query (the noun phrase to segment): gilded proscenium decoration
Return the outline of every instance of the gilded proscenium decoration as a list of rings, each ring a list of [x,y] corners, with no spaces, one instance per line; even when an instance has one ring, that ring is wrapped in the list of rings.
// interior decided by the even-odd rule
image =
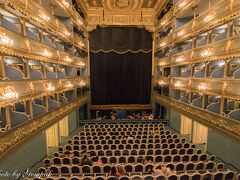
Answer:
[[[57,120],[70,112],[75,108],[87,102],[89,98],[89,94],[76,101],[59,108],[56,110],[52,112],[47,113],[47,114],[36,119],[29,121],[28,122],[10,130],[6,133],[0,135],[0,154],[1,154],[0,158],[2,158],[4,155],[18,144],[22,143],[25,139],[38,133],[48,126],[49,126],[55,123],[56,121]]]
[[[195,107],[189,104],[183,103],[173,99],[171,99],[167,97],[154,94],[154,99],[161,104],[168,107],[172,108],[185,115],[188,117],[193,118],[198,121],[204,123],[206,123],[212,127],[216,128],[218,130],[223,132],[240,141],[240,122],[238,121],[232,120],[226,117],[213,113],[197,107]]]
[[[154,26],[155,26],[154,22],[157,11],[160,7],[162,7],[165,1],[149,0],[97,0],[99,1],[93,0],[89,0],[82,2],[79,0],[79,4],[84,4],[82,5],[87,9],[88,19],[88,26],[92,27],[94,25],[126,25],[145,26],[149,29],[154,29],[147,26]],[[91,27],[87,29],[92,29]]]

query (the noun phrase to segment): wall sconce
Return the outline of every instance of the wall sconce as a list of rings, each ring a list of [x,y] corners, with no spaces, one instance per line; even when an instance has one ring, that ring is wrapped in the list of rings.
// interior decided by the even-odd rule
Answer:
[[[3,45],[8,46],[12,46],[13,44],[13,40],[9,38],[10,37],[5,34],[6,33],[1,33],[0,36],[0,43]]]
[[[55,89],[55,88],[51,83],[47,82],[48,83],[44,83],[44,85],[43,85],[46,91],[54,91]]]
[[[201,54],[202,57],[211,55],[212,53],[212,49],[205,49]]]
[[[42,53],[43,56],[50,57],[52,56],[52,53],[46,49],[44,49],[44,51]]]
[[[212,13],[208,15],[204,18],[204,22],[209,22],[210,21],[215,17],[216,13],[217,12],[212,12]]]
[[[84,45],[83,41],[82,43],[81,41],[79,44],[80,47],[83,47]]]
[[[181,8],[185,6],[186,5],[186,1],[181,2],[178,6],[179,7]]]
[[[157,83],[160,85],[166,85],[166,83],[162,80],[161,80]]]
[[[78,20],[77,22],[81,25],[83,25],[83,24],[82,20]]]
[[[167,64],[163,62],[162,62],[161,63],[160,61],[159,66],[163,66]]]
[[[165,20],[163,20],[160,25],[163,26],[168,22]]]
[[[72,58],[71,58],[67,56],[65,59],[65,61],[70,62],[72,62]]]
[[[162,43],[158,46],[163,47],[167,44],[164,42]]]
[[[18,95],[14,87],[10,86],[5,86],[7,87],[1,87],[0,90],[1,88],[0,93],[0,98],[3,99],[14,99],[18,98]]]
[[[85,66],[85,63],[81,61],[81,62],[78,63],[79,66]]]
[[[69,81],[67,81],[67,83],[65,85],[66,88],[72,88],[73,86],[73,84]]]
[[[208,84],[204,82],[201,82],[199,86],[198,87],[199,90],[206,90],[208,88]]]
[[[51,18],[44,13],[44,12],[40,12],[39,16],[44,20],[47,21],[51,20],[49,19]]]
[[[180,56],[176,58],[176,62],[180,62],[184,60],[183,56]]]
[[[178,34],[178,36],[182,36],[184,33],[183,29],[182,31],[178,32],[177,36]]]
[[[68,4],[70,3],[65,0],[62,0],[62,4],[67,8],[68,8],[70,4]]]
[[[79,84],[81,86],[85,86],[86,85],[85,81],[82,80]]]
[[[182,87],[183,85],[181,81],[177,81],[174,85],[176,87]]]

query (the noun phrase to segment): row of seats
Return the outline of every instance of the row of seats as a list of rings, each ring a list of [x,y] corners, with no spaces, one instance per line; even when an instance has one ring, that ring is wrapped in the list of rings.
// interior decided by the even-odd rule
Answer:
[[[215,161],[216,157],[212,155],[210,156],[209,156],[205,154],[195,154],[191,155],[166,155],[148,156],[149,160],[154,163],[163,162],[189,162],[196,162],[200,161],[204,162],[211,161]],[[140,156],[102,156],[101,159],[103,164],[116,164],[121,163],[119,164],[129,163],[133,164],[137,163],[141,163],[142,159],[138,157]],[[59,158],[61,157],[55,157],[51,159],[47,158],[44,160],[44,164],[46,168],[50,165],[59,165],[64,164],[62,165],[71,164],[81,164],[81,160],[79,157],[75,157],[71,158],[67,157]],[[92,158],[91,156],[91,160],[94,161],[95,157],[94,155]]]
[[[115,131],[121,132],[125,131],[129,132],[140,131],[150,131],[151,134],[151,131],[162,131],[166,129],[163,127],[148,127],[142,128],[144,127],[137,127],[139,128],[135,127],[137,128],[93,128],[89,129],[91,128],[86,128],[85,131],[86,133],[90,132],[90,133],[102,131],[100,132],[117,132]]]
[[[132,127],[164,127],[164,124],[162,123],[152,123],[146,122],[148,123],[134,123],[128,122],[130,123],[125,124],[127,123],[121,124],[122,123],[112,124],[88,124],[84,125],[84,129],[91,128],[115,128],[122,127],[120,128],[126,127],[126,128],[130,127],[134,128]]]
[[[163,127],[162,129],[158,129],[153,131],[145,130],[140,130],[134,131],[136,130],[130,130],[132,131],[125,129],[127,130],[122,130],[118,131],[120,130],[105,131],[105,132],[100,129],[92,132],[93,131],[86,132],[82,133],[84,132],[79,133],[80,136],[85,136],[85,135],[89,136],[98,135],[107,135],[105,134],[114,135],[150,135],[154,133],[155,134],[170,134],[170,131],[169,130],[165,130]]]
[[[138,175],[133,175],[131,174],[128,176],[125,175],[118,178],[118,180],[239,180],[240,176],[235,173],[236,172],[228,171],[215,171],[217,172],[212,172],[198,173],[200,172],[192,173],[185,173],[177,175],[168,175],[170,176],[161,175],[155,176],[147,174],[145,175],[140,174]],[[34,178],[30,180],[115,180],[117,179],[113,176],[104,175],[100,175],[98,176],[83,176],[79,177],[75,176],[69,177],[56,177],[38,178]],[[31,179],[26,179],[29,180]]]
[[[48,168],[52,175],[59,176],[59,175],[63,176],[78,175],[97,174],[110,173],[112,165],[108,165],[98,166],[99,165],[93,166],[87,166],[89,165],[79,166],[75,165],[73,166],[69,165],[65,165],[59,166],[52,165]],[[195,162],[181,163],[183,162],[177,163],[170,163],[166,164],[166,167],[168,167],[180,173],[187,172],[193,172],[198,171],[202,172],[209,171],[216,171],[218,170],[218,166],[222,169],[222,164],[218,165],[218,164],[215,162],[210,161],[208,162],[203,162],[199,161],[201,162]],[[149,173],[149,171],[153,168],[153,164],[145,164],[147,165],[137,164],[134,165],[130,164],[122,164],[124,165],[120,165],[125,169],[126,173]],[[44,168],[42,168],[38,171],[46,173],[48,170]]]
[[[137,139],[131,139],[127,140],[123,139],[124,140],[114,139],[110,139],[104,140],[106,139],[100,140],[68,140],[68,144],[90,144],[88,145],[97,144],[103,144],[101,145],[108,144],[108,145],[115,144],[129,144],[152,143],[174,143],[185,142],[185,139],[181,138],[173,137],[172,138],[170,134],[169,137],[165,138],[154,138],[156,139],[151,138],[147,139],[143,138]]]
[[[127,136],[123,135],[115,135],[105,134],[104,136],[102,135],[95,135],[89,136],[91,135],[79,136],[74,136],[73,140],[99,140],[97,139],[101,140],[105,139],[120,140],[124,138],[125,137]],[[157,139],[161,138],[159,139],[170,138],[176,138],[180,137],[176,134],[169,134],[165,135],[164,133],[161,135],[136,135],[138,134],[134,135],[132,133],[131,137],[134,137],[136,139]]]
[[[76,139],[73,139],[77,141],[86,140],[124,140],[126,141],[133,140],[137,141],[143,139],[147,139],[145,140],[151,139],[155,140],[156,139],[174,139],[179,138],[179,136],[175,134],[164,134],[164,133],[160,135],[133,135],[129,136],[115,135],[95,136],[85,136],[85,138],[80,137],[80,140],[75,137],[74,138]]]
[[[67,144],[66,149],[72,150],[76,149],[83,150],[110,150],[108,149],[117,150],[121,150],[125,149],[129,150],[138,149],[184,149],[191,148],[188,146],[184,146],[184,144],[178,143],[143,143],[139,144],[112,144],[110,145],[106,144],[88,145],[68,145]],[[195,148],[195,144],[190,147]]]

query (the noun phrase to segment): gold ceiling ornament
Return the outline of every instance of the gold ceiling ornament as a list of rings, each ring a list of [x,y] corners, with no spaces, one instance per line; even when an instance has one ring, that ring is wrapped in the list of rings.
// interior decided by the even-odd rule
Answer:
[[[130,1],[128,0],[114,0],[113,4],[114,2],[114,5],[117,5],[115,6],[121,9],[127,8],[130,4]]]

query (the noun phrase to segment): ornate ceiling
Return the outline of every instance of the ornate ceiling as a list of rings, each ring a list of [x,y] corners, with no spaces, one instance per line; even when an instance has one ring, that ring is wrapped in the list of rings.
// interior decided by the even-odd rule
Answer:
[[[144,26],[153,27],[155,19],[156,13],[160,11],[160,10],[168,0],[78,0],[79,4],[86,13],[87,14],[89,27],[91,30],[94,26],[99,25],[105,26],[106,25],[131,25]]]

